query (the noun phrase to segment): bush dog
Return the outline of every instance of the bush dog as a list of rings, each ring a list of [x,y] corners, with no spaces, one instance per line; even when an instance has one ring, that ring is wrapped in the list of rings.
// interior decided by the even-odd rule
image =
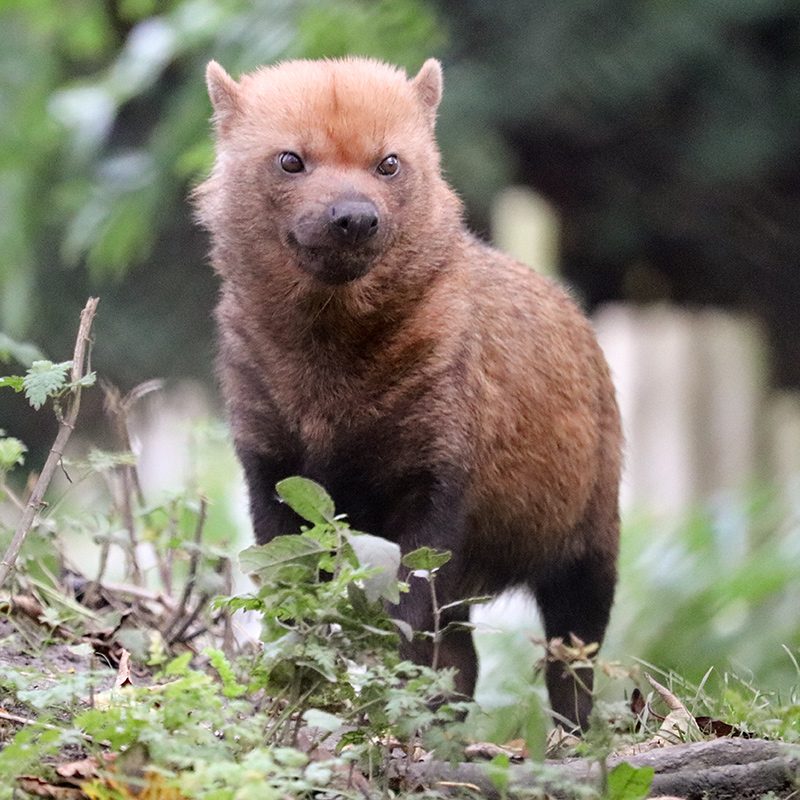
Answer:
[[[285,62],[233,79],[214,61],[207,66],[207,84],[214,111],[216,161],[210,177],[195,190],[199,220],[211,233],[213,265],[221,278],[218,369],[237,451],[245,472],[257,542],[299,530],[299,519],[275,497],[276,481],[298,473],[324,485],[355,528],[391,539],[405,552],[426,545],[453,552],[437,581],[440,603],[526,586],[538,601],[547,638],[577,636],[586,643],[603,641],[615,586],[621,432],[610,374],[589,323],[557,285],[478,240],[464,227],[461,204],[442,177],[433,127],[442,89],[441,65],[431,58],[412,80],[396,68],[366,58]],[[545,668],[552,711],[584,728],[591,708],[591,669],[571,675],[560,662]],[[473,694],[478,664],[470,630],[455,625],[441,643],[439,665],[456,667],[458,693]],[[428,586],[414,578],[395,612],[416,630],[432,630],[432,608]],[[431,662],[429,639],[403,644],[405,655],[420,663]],[[450,611],[448,620],[467,620],[465,606]]]

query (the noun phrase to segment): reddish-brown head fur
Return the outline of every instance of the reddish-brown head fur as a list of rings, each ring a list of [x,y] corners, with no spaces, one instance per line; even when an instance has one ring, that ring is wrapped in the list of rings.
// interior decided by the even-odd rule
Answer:
[[[220,270],[237,263],[240,272],[263,271],[269,283],[302,285],[305,272],[318,282],[340,286],[381,265],[404,260],[407,246],[417,247],[428,230],[441,224],[442,215],[450,217],[449,226],[458,220],[459,208],[440,176],[439,157],[433,133],[436,110],[441,96],[441,72],[438,62],[430,59],[412,81],[393,67],[363,58],[321,62],[296,61],[262,69],[236,82],[214,61],[206,71],[218,138],[218,159],[211,178],[197,192],[199,215],[226,254],[214,261]],[[353,244],[335,223],[343,203],[354,203],[374,216],[372,235]],[[289,174],[282,166],[282,154],[296,155],[302,171]],[[400,164],[396,174],[384,175],[380,169],[388,156]]]

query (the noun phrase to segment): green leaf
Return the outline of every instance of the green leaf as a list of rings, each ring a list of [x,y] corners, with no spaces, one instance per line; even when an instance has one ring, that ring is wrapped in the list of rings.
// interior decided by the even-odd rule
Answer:
[[[605,796],[606,800],[640,800],[647,797],[654,777],[654,769],[650,767],[635,768],[624,761],[612,769],[608,775],[607,791]]]
[[[225,697],[232,698],[240,697],[246,693],[248,687],[238,683],[232,666],[222,651],[214,648],[209,648],[204,652],[208,657],[212,667],[217,671],[223,684],[223,693]]]
[[[305,711],[303,717],[306,725],[326,731],[331,732],[341,729],[344,725],[343,720],[337,716],[322,710],[314,708]]]
[[[167,665],[164,671],[165,675],[175,677],[173,676],[183,677],[190,673],[190,664],[193,654],[189,651],[178,656],[171,661]]]
[[[414,637],[414,632],[412,627],[405,621],[397,618],[392,618],[391,621],[397,628],[407,641],[412,641]]]
[[[16,392],[22,391],[24,384],[24,380],[23,376],[18,376],[10,376],[0,377],[0,387],[10,387]]]
[[[305,667],[317,673],[331,683],[336,683],[338,679],[336,667],[338,653],[328,642],[322,643],[314,639],[310,639],[304,643],[302,654],[294,660],[295,665]]]
[[[452,557],[450,551],[441,551],[425,546],[410,552],[403,557],[402,562],[405,566],[412,570],[424,570],[430,572],[441,567],[449,561]]]
[[[0,472],[5,472],[16,466],[24,463],[24,454],[28,449],[20,440],[13,437],[9,437],[0,439]]]
[[[307,562],[310,557],[329,552],[318,541],[304,534],[291,534],[284,536],[279,536],[266,544],[249,547],[240,554],[239,559],[241,570],[247,574],[253,574],[263,580],[267,579],[279,569],[287,565]]]
[[[93,371],[70,383],[69,388],[73,389],[78,387],[85,388],[93,386],[96,384],[96,372]]]
[[[39,765],[44,757],[57,750],[60,743],[61,732],[57,730],[42,731],[36,727],[32,726],[20,730],[8,741],[4,743],[4,748],[0,753],[0,775],[12,776],[22,774]],[[8,793],[7,797],[13,796]]]
[[[66,375],[72,364],[71,360],[55,364],[48,360],[39,360],[33,362],[24,378],[25,395],[34,409],[38,410],[46,401],[48,397],[58,393],[66,385]]]
[[[508,755],[500,753],[486,764],[486,771],[490,781],[503,798],[506,796],[510,782],[510,759]]]
[[[323,487],[314,481],[298,476],[294,476],[283,480],[276,484],[276,490],[280,498],[290,506],[295,512],[306,520],[316,525],[333,522],[335,509],[332,499]]]
[[[401,556],[400,549],[398,545],[383,538],[369,534],[352,531],[345,535],[359,562],[363,566],[381,570],[369,578],[364,578],[364,590],[368,600],[373,603],[381,597],[393,603],[399,603],[398,573]]]
[[[309,756],[299,750],[292,747],[275,747],[270,750],[270,757],[280,765],[289,768],[300,768],[309,763]],[[262,792],[258,796],[265,796]]]

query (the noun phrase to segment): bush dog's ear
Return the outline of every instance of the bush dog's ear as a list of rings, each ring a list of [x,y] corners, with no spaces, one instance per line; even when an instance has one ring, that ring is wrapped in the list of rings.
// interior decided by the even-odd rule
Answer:
[[[422,66],[412,82],[416,94],[423,108],[432,129],[434,127],[437,109],[441,99],[443,81],[441,64],[437,59],[429,58]]]
[[[206,70],[206,81],[209,95],[214,111],[214,122],[219,134],[223,135],[227,133],[241,109],[240,88],[238,84],[217,62],[212,60],[208,64]]]

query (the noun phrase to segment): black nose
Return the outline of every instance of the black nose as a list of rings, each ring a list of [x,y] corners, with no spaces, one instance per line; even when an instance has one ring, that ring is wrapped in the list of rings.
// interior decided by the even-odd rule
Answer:
[[[364,200],[343,200],[331,206],[330,211],[330,226],[335,236],[342,241],[350,245],[357,245],[363,243],[377,232],[379,225],[379,218],[377,209],[372,202]]]

